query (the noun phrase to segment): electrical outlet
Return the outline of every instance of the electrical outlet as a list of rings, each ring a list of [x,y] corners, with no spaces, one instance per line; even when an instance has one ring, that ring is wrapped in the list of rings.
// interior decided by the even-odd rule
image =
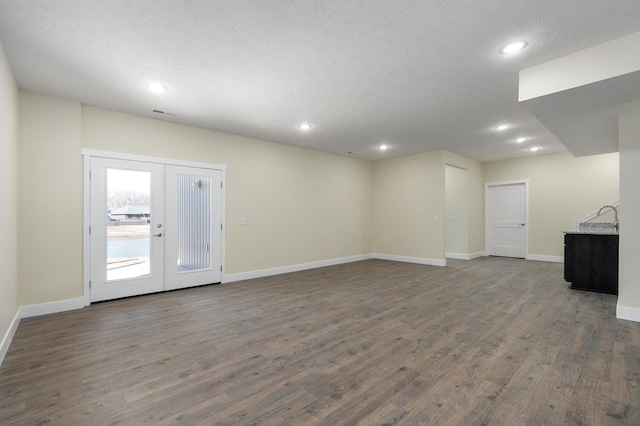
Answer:
[[[439,217],[438,215],[434,215],[434,222],[438,222],[439,221]]]
[[[259,255],[259,262],[264,262],[265,258],[265,256],[263,255]]]
[[[405,251],[411,251],[411,245],[407,244],[405,247]]]
[[[345,252],[345,247],[343,244],[340,249],[341,252]]]

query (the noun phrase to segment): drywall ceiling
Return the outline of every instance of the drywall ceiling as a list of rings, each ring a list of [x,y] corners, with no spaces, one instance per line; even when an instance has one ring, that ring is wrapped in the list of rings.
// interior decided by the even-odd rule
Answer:
[[[317,150],[371,160],[445,149],[483,162],[529,155],[527,148],[534,145],[542,148],[536,155],[564,151],[565,147],[518,100],[518,71],[591,46],[640,31],[640,3],[636,1],[571,0],[411,1],[364,0],[348,1],[148,0],[77,1],[73,0],[1,0],[0,5],[0,37],[20,89],[79,101],[85,104]],[[505,43],[520,38],[530,43],[522,53],[506,56],[497,51]],[[145,84],[151,81],[162,82],[168,89],[162,96],[148,92]],[[313,123],[312,131],[302,132],[296,126],[303,121]],[[499,122],[512,125],[501,133],[493,129]],[[384,142],[391,147],[383,153],[375,148]],[[519,135],[529,139],[520,145],[512,141]]]
[[[618,106],[630,102],[640,99],[640,31],[639,32],[591,47],[520,71],[519,88],[519,99],[573,154],[579,156],[618,151]]]
[[[575,156],[583,156],[618,151],[618,113],[617,106],[640,99],[640,71],[586,85],[522,102]]]

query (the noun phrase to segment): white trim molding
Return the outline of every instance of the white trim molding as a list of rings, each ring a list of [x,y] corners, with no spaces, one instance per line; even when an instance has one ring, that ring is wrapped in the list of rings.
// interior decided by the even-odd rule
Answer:
[[[484,251],[477,251],[479,252],[474,252],[469,254],[469,260],[472,260],[478,258],[486,256]]]
[[[78,298],[32,305],[23,306],[18,309],[11,323],[0,344],[0,366],[9,348],[21,319],[26,318],[68,311],[85,308],[85,296]]]
[[[616,309],[616,318],[624,320],[627,320],[636,322],[640,322],[640,308],[633,308],[629,307],[621,306],[619,300]]]
[[[90,248],[90,235],[89,230],[91,214],[90,213],[90,183],[89,185],[91,169],[90,170],[91,157],[88,151],[82,150],[81,154],[83,158],[83,293],[84,305],[86,306],[90,305]]]
[[[560,263],[564,263],[564,256],[539,255],[535,254],[527,254],[525,259],[527,260],[538,261],[549,262]]]
[[[345,257],[313,262],[285,266],[251,271],[224,275],[222,283],[230,283],[245,280],[253,279],[288,273],[295,272],[317,268],[355,262],[374,258],[373,254],[364,254],[353,256]]]
[[[84,296],[79,298],[71,299],[32,305],[22,306],[20,309],[20,318],[26,318],[62,312],[85,308],[85,300]]]
[[[81,151],[81,155],[85,157],[99,157],[117,159],[152,163],[167,164],[189,167],[222,170],[227,170],[227,166],[219,164],[197,162],[185,160],[173,159],[140,155],[116,152],[103,151],[83,148]]]
[[[7,353],[20,321],[20,309],[18,309],[13,319],[0,344],[0,367],[5,359],[4,358]]]
[[[479,251],[481,252],[476,252],[467,254],[463,253],[451,253],[449,252],[445,253],[445,258],[453,259],[466,260],[471,260],[485,256],[484,255],[484,251]]]
[[[376,259],[395,261],[402,262],[420,264],[432,266],[446,266],[447,264],[446,259],[435,259],[404,256],[376,253],[372,256]]]

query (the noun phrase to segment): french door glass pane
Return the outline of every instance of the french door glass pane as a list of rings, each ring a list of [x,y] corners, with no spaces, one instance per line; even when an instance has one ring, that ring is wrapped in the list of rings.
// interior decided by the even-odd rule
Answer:
[[[135,278],[150,274],[150,247],[151,239],[150,220],[151,172],[107,168],[107,281]]]
[[[205,176],[179,174],[177,185],[177,258],[178,272],[186,272],[207,269],[211,269],[211,214],[210,207],[212,178]]]

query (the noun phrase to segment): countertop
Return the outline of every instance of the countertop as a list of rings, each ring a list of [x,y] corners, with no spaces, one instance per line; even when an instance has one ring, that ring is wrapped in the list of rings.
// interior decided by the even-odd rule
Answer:
[[[572,230],[564,231],[565,234],[574,234],[597,235],[619,235],[619,230],[615,228],[615,223],[609,222],[602,222],[598,223],[581,223],[577,225],[577,229]]]
[[[565,234],[574,234],[595,235],[619,235],[619,232],[614,229],[584,229],[582,230],[572,230],[564,231]]]

